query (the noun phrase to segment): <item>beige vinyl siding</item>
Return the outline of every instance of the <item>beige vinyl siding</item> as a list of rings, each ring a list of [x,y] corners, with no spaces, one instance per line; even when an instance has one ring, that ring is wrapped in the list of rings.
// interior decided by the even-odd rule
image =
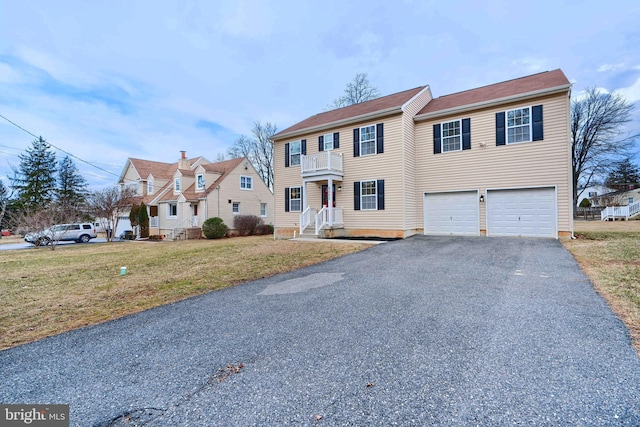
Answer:
[[[233,202],[240,202],[240,210],[239,215],[254,215],[262,219],[265,224],[273,224],[274,199],[273,195],[266,185],[258,175],[250,164],[246,171],[243,162],[232,171],[226,176],[220,185],[220,210],[218,214],[218,195],[215,187],[211,187],[208,191],[207,204],[207,213],[208,217],[214,217],[219,216],[229,228],[233,228],[233,220],[235,216],[232,211]],[[252,176],[252,190],[244,190],[240,188],[240,176]],[[267,203],[267,217],[263,218],[260,215],[260,203]]]
[[[278,228],[298,228],[300,212],[284,212],[285,187],[303,186],[300,166],[285,167],[285,143],[303,139],[307,140],[307,155],[318,154],[318,137],[323,134],[340,132],[340,148],[332,151],[343,154],[343,166],[344,178],[342,182],[334,181],[336,188],[341,185],[343,190],[336,193],[336,207],[343,207],[345,228],[350,229],[404,230],[404,213],[403,204],[405,199],[403,161],[404,150],[402,141],[403,129],[402,114],[395,115],[333,129],[312,133],[300,137],[274,142],[274,161],[275,181],[274,185],[275,205],[275,223]],[[354,211],[354,182],[366,180],[381,180],[385,180],[385,211]],[[353,157],[353,129],[377,124],[384,123],[384,153],[357,157]],[[321,208],[321,182],[308,182],[307,187],[307,203],[314,208]]]
[[[569,114],[568,94],[561,94],[509,104],[496,108],[492,108],[429,120],[416,122],[417,162],[420,166],[418,172],[418,190],[417,197],[421,199],[424,193],[464,190],[480,190],[480,194],[485,194],[486,189],[515,188],[526,188],[548,186],[557,186],[558,202],[558,232],[564,232],[572,230],[570,167],[570,146],[568,130]],[[512,109],[531,106],[543,104],[543,123],[544,139],[539,141],[497,146],[495,140],[495,113]],[[433,124],[463,118],[471,118],[471,150],[433,154]],[[486,231],[486,203],[480,203],[480,228]]]
[[[432,98],[431,92],[428,87],[425,90],[404,106],[402,119],[403,141],[403,150],[402,165],[404,176],[402,180],[404,184],[403,225],[403,229],[406,235],[414,234],[416,229],[422,228],[422,221],[419,214],[422,208],[419,205],[421,198],[416,198],[415,196],[417,189],[417,170],[416,155],[415,132],[415,126],[413,118]]]

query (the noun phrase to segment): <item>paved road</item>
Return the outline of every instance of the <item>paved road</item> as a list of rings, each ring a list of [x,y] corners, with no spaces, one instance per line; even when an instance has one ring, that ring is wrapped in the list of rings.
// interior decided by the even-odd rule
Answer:
[[[387,243],[336,260],[194,298],[129,317],[0,352],[0,403],[70,403],[73,425],[117,426],[135,423],[151,426],[312,425],[640,425],[640,361],[630,343],[627,331],[593,289],[568,252],[556,240],[476,238],[438,238],[420,236]]]
[[[33,244],[22,241],[24,242],[0,244],[0,251],[6,250],[29,249],[48,249],[45,247],[36,248]],[[102,238],[98,237],[100,238],[91,239],[89,243],[105,243],[107,242],[106,238]],[[76,242],[68,241],[57,242],[58,246],[77,244]],[[121,240],[116,239],[115,242],[119,241]]]

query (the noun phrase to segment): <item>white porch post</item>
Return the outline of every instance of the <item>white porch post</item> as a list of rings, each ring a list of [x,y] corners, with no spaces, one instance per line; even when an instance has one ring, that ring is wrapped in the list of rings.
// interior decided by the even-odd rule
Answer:
[[[301,210],[302,213],[307,207],[307,184],[306,180],[303,180],[302,203]]]
[[[331,177],[329,177],[328,182],[327,194],[328,202],[328,224],[331,228],[333,225],[333,181]]]

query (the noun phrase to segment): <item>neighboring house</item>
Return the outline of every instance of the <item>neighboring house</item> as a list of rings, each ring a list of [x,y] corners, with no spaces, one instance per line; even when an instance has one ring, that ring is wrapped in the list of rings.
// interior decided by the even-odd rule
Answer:
[[[418,233],[433,235],[467,235],[559,237],[571,235],[573,227],[572,205],[571,151],[569,134],[571,85],[561,70],[554,70],[433,99],[429,86],[422,86],[359,104],[314,115],[274,135],[275,207],[276,237],[285,238],[298,233],[313,234],[323,237],[350,236],[406,237]]]
[[[233,223],[235,215],[254,215],[260,217],[265,224],[273,224],[274,199],[272,193],[246,157],[212,163],[203,157],[187,159],[184,150],[178,162],[172,164],[132,158],[128,159],[120,177],[119,184],[124,188],[133,188],[139,197],[147,206],[150,219],[150,234],[176,238],[188,233],[189,237],[200,237],[202,224],[207,218],[220,217],[229,228],[233,230]],[[128,216],[121,218],[117,233],[131,228]]]
[[[605,205],[600,205],[600,196],[609,193],[613,192],[616,190],[600,185],[596,185],[581,189],[578,191],[577,204],[578,207],[580,203],[586,197],[591,203],[591,207],[599,207]]]
[[[632,219],[638,217],[640,214],[640,189],[637,188],[624,191],[613,191],[597,197],[597,201],[598,205],[605,208],[601,213],[601,217],[603,220],[612,219]]]

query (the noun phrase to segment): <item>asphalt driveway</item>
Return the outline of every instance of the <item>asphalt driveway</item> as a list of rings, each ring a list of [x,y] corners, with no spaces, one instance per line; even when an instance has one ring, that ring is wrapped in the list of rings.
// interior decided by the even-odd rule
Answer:
[[[152,426],[261,425],[640,425],[640,363],[627,332],[558,241],[541,239],[445,238],[418,236],[401,241],[391,242],[315,266],[201,296],[120,319],[0,352],[0,403],[71,404],[71,426],[146,425]]]

